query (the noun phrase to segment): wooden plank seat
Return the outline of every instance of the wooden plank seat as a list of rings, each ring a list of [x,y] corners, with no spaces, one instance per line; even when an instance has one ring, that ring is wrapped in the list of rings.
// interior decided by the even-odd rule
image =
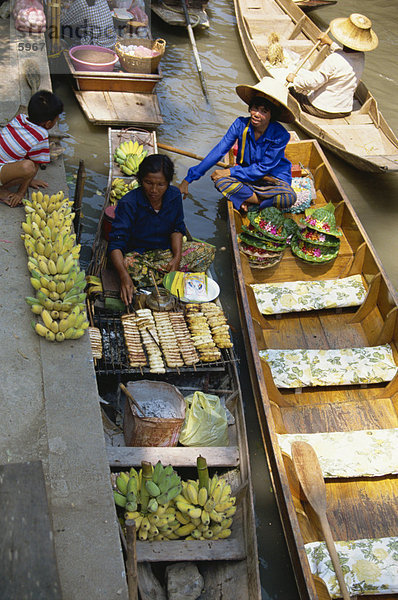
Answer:
[[[305,441],[313,447],[318,457],[324,478],[333,478],[379,477],[398,473],[398,427],[389,429],[370,429],[351,431],[334,431],[311,433],[278,434],[278,440],[282,452],[291,457],[291,444],[296,441]]]
[[[366,296],[366,288],[361,275],[357,274],[338,279],[322,280],[295,281],[271,283],[251,284],[252,289],[260,312],[265,315],[336,308],[344,308],[361,305],[364,301]]]
[[[352,348],[329,349],[264,349],[259,351],[260,357],[268,362],[275,385],[279,388],[295,388],[321,386],[359,385],[379,383],[391,381],[396,375],[398,368],[395,362],[392,347],[388,344],[376,346]]]
[[[398,554],[395,549],[398,544],[398,537],[385,537],[374,539],[370,538],[345,541],[335,541],[336,548],[340,562],[344,567],[344,578],[350,597],[356,597],[360,595],[371,595],[382,594],[385,599],[384,594],[392,595],[398,593]],[[341,597],[340,589],[331,563],[329,554],[326,548],[326,543],[322,541],[316,541],[305,544],[305,549],[310,564],[311,572],[322,580],[328,590],[329,597],[334,598]]]

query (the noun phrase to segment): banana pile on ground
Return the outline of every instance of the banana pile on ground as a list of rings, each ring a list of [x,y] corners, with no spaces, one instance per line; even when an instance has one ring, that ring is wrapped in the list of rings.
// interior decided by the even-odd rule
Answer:
[[[115,178],[112,182],[109,200],[111,204],[117,204],[117,201],[125,195],[131,190],[135,189],[139,185],[137,180],[129,182],[121,178]]]
[[[147,154],[147,150],[144,150],[143,145],[135,141],[129,140],[121,143],[115,151],[114,157],[115,162],[119,164],[120,170],[124,173],[129,176],[135,175],[137,173],[140,164]]]
[[[114,499],[116,504],[125,509],[124,519],[134,519],[136,526],[137,536],[140,541],[160,541],[179,538],[178,530],[182,524],[176,519],[176,508],[170,503],[182,490],[180,478],[171,465],[164,467],[159,460],[153,469],[152,464],[143,460],[141,469],[139,473],[133,468],[127,473],[120,473],[116,480],[117,490],[114,491]]]
[[[129,473],[121,473],[117,476],[116,483],[117,488],[114,492],[115,503],[125,509],[124,518],[135,520],[138,540],[161,541],[182,539],[195,540],[223,539],[231,535],[232,518],[236,511],[235,497],[231,496],[231,487],[225,480],[215,475],[210,480],[205,459],[198,457],[198,480],[181,481],[170,465],[164,468],[159,461],[153,469],[150,463],[143,462],[140,474],[133,467]]]
[[[26,218],[22,224],[23,234],[21,235],[28,255],[28,268],[31,274],[30,281],[37,294],[26,298],[26,302],[30,305],[32,312],[41,318],[41,322],[32,321],[32,326],[36,333],[50,341],[62,342],[66,339],[76,339],[81,337],[88,326],[85,304],[86,295],[84,289],[86,285],[85,272],[80,270],[79,264],[80,244],[76,246],[76,235],[71,232],[74,215],[71,208],[73,202],[65,198],[62,191],[50,196],[40,192],[32,192],[32,200],[24,200]]]

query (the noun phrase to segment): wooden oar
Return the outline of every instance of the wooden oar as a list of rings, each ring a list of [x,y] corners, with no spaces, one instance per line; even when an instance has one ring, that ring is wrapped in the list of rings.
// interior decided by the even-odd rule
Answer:
[[[157,144],[158,148],[162,149],[195,159],[199,161],[202,161],[204,157],[198,155],[191,152],[180,149],[163,143],[158,142]],[[222,162],[218,162],[215,164],[223,168],[227,168],[230,166],[226,163]]]
[[[321,40],[318,40],[317,42],[306,55],[301,61],[294,71],[292,72],[295,76],[298,72],[317,49],[321,44]],[[330,30],[330,26],[324,33],[324,36],[328,34]],[[289,85],[292,82],[285,82],[285,86]]]
[[[186,0],[181,0],[182,5],[184,12],[187,28],[193,51],[199,77],[202,88],[206,100],[209,104],[209,100],[203,74],[200,60],[197,48],[189,15],[186,3]]]
[[[292,443],[291,450],[292,458],[301,486],[308,501],[319,518],[320,524],[332,562],[340,588],[344,600],[350,600],[350,598],[345,582],[326,512],[327,505],[326,496],[326,487],[320,465],[316,453],[311,445],[305,442],[297,441]]]

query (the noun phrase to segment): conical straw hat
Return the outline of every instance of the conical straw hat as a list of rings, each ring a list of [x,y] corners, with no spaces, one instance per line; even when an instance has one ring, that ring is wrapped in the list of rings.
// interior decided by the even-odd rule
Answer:
[[[274,78],[268,76],[263,78],[260,82],[253,86],[247,85],[238,85],[236,88],[236,92],[241,99],[248,105],[255,96],[263,96],[280,109],[280,115],[277,119],[282,122],[291,123],[295,121],[295,116],[288,106],[289,99],[288,92],[288,88]]]
[[[335,39],[349,48],[359,51],[369,51],[375,49],[378,45],[378,37],[371,28],[371,20],[362,14],[354,13],[347,18],[337,18],[331,21],[330,26],[330,30]]]

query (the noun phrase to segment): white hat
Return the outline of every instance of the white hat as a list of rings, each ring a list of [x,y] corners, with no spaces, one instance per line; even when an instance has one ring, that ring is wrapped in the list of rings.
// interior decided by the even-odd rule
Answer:
[[[247,85],[238,85],[236,88],[236,92],[241,99],[247,104],[249,105],[254,97],[259,96],[263,96],[273,104],[280,109],[280,113],[278,117],[278,121],[289,123],[295,122],[295,117],[293,111],[287,106],[290,101],[288,93],[288,88],[272,77],[266,76],[253,86]]]
[[[369,51],[375,49],[378,45],[378,37],[371,28],[371,20],[367,17],[358,13],[353,13],[347,18],[337,18],[332,20],[330,24],[330,30],[335,39],[349,48],[359,51]]]

